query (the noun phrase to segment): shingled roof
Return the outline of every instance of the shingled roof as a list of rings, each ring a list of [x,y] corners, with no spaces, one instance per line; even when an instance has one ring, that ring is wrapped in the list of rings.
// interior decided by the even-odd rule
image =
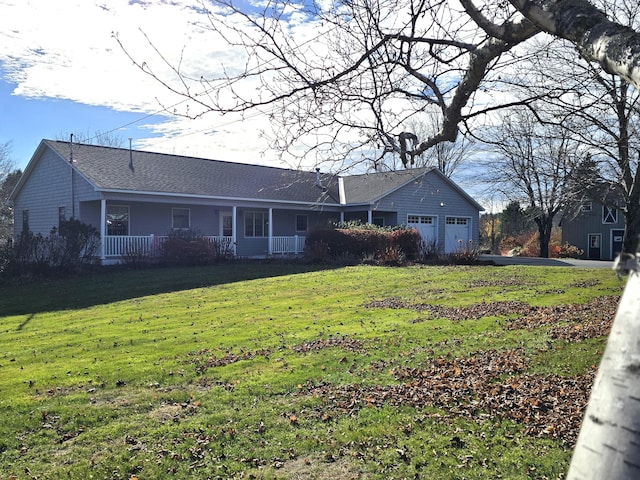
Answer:
[[[424,174],[434,169],[430,167],[423,167],[414,169],[385,172],[368,173],[360,175],[346,176],[342,178],[343,184],[343,201],[348,204],[358,204],[374,202],[403,186],[413,181],[420,181]]]
[[[475,201],[437,169],[428,167],[389,172],[380,172],[347,176],[242,163],[205,159],[201,158],[120,148],[73,143],[63,141],[43,140],[12,196],[16,194],[27,177],[30,166],[46,146],[68,162],[99,191],[146,194],[194,196],[222,199],[236,199],[306,204],[347,205],[371,204],[398,189],[414,181],[418,187],[428,173],[440,176],[472,203],[482,209]]]
[[[320,174],[322,188],[317,185],[317,173],[313,172],[214,160],[168,154],[82,144],[71,144],[67,142],[44,140],[43,142],[64,159],[72,163],[77,170],[100,190],[143,193],[178,194],[189,196],[205,196],[221,198],[236,198],[307,203],[339,203],[337,177],[327,174]]]

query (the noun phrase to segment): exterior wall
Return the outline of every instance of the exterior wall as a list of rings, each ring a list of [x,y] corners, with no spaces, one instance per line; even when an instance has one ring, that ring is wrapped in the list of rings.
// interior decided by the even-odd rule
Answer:
[[[58,226],[59,220],[59,208],[64,206],[66,213],[66,218],[80,218],[80,200],[96,195],[91,186],[76,172],[72,172],[71,166],[49,149],[45,149],[42,156],[28,173],[28,178],[21,190],[14,200],[15,221],[14,226],[14,235],[19,235],[23,228],[23,210],[29,210],[29,230],[34,233],[49,234],[52,228]]]
[[[613,231],[623,231],[625,228],[625,224],[623,212],[618,209],[616,223],[604,223],[603,212],[603,205],[597,202],[591,202],[591,210],[587,211],[581,210],[576,216],[566,216],[562,221],[562,243],[566,242],[583,250],[583,254],[582,258],[589,259],[589,241],[590,235],[600,234],[601,242],[599,259],[608,260],[612,260],[615,256],[612,251]]]
[[[273,217],[273,236],[292,236],[296,235],[305,236],[312,229],[326,226],[331,223],[339,221],[340,217],[338,212],[320,212],[304,210],[287,210],[274,208],[272,212]],[[239,208],[237,211],[237,252],[239,256],[252,257],[268,256],[268,234],[266,231],[264,237],[245,237],[245,212],[263,212],[268,215],[268,209],[260,208]],[[307,215],[307,220],[308,226],[307,231],[296,231],[296,215]]]
[[[436,217],[438,231],[437,236],[439,246],[444,247],[446,217],[463,217],[471,219],[470,230],[473,242],[477,246],[479,238],[479,212],[476,206],[471,203],[444,179],[433,173],[427,173],[424,177],[401,188],[382,199],[374,208],[373,216],[376,217],[376,211],[385,211],[392,210],[397,211],[397,224],[406,224],[410,215],[427,215]]]

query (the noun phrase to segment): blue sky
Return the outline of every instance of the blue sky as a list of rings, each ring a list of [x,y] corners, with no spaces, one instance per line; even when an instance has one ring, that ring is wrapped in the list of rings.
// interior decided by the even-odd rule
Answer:
[[[24,168],[42,138],[66,139],[71,132],[77,138],[92,134],[109,132],[126,146],[132,137],[134,148],[233,161],[257,163],[274,163],[275,154],[269,156],[267,143],[256,132],[268,125],[264,116],[256,115],[245,118],[207,113],[196,120],[174,115],[174,107],[178,113],[186,111],[187,103],[134,66],[127,53],[140,62],[147,62],[160,77],[175,85],[178,80],[153,50],[157,48],[167,60],[198,78],[200,74],[210,78],[220,74],[222,65],[228,68],[243,68],[243,54],[233,52],[221,42],[212,42],[211,33],[205,28],[206,18],[195,0],[12,0],[0,0],[0,139],[0,143],[11,142],[13,159],[17,168]],[[126,49],[126,53],[119,45],[116,36]]]
[[[111,132],[111,136],[124,142],[123,146],[128,146],[129,138],[133,139],[134,145],[137,140],[152,137],[148,129],[139,126],[162,122],[163,116],[149,117],[143,113],[123,112],[100,106],[91,106],[65,99],[31,98],[13,95],[15,85],[0,80],[0,139],[0,143],[12,142],[11,155],[16,167],[23,170],[42,139],[68,139],[70,133],[84,137],[89,134]]]

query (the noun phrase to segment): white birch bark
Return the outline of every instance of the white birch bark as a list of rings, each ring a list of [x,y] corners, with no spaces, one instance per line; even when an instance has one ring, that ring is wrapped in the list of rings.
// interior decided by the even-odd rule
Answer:
[[[640,90],[640,34],[632,29],[608,19],[606,15],[586,0],[534,0],[509,0],[511,4],[540,29],[552,35],[568,40],[576,46],[584,58],[597,63],[608,73],[619,76]]]
[[[631,260],[632,268],[608,340],[592,390],[572,459],[568,476],[568,480],[640,480],[640,273],[637,267],[637,261]]]

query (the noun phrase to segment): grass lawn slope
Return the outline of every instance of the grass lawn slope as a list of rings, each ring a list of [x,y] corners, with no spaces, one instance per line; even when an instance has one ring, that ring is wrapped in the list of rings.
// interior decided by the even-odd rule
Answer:
[[[472,266],[394,268],[367,266],[332,268],[292,265],[243,263],[189,269],[112,270],[86,277],[0,287],[0,479],[160,479],[164,478],[363,479],[431,478],[436,479],[558,479],[566,472],[594,375],[623,286],[612,271],[565,268]]]

